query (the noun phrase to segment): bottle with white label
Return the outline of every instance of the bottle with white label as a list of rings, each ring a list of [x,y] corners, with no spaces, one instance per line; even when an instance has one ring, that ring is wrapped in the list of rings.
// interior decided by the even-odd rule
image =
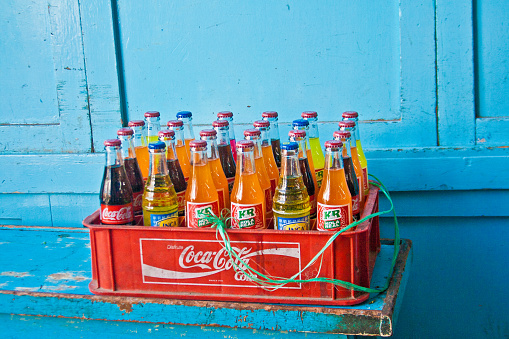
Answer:
[[[317,230],[322,231],[338,231],[344,228],[353,222],[352,207],[352,198],[346,180],[341,150],[343,145],[340,140],[330,140],[325,143],[326,154],[325,157],[325,172],[322,186],[317,197]]]
[[[146,183],[142,201],[144,226],[161,227],[179,227],[178,210],[178,205],[177,196],[173,185],[168,173],[165,151],[166,151],[166,144],[161,141],[153,142],[148,145],[150,161],[149,172],[149,176]]]
[[[254,143],[250,140],[242,140],[236,143],[237,153],[237,162],[235,180],[231,196],[231,222],[232,228],[241,229],[260,229],[267,228],[266,217],[266,206],[265,195],[257,176],[254,155]],[[270,183],[268,188],[270,191]]]
[[[213,216],[219,217],[220,213],[219,208],[219,200],[217,191],[213,181],[210,168],[207,157],[207,142],[203,140],[194,140],[190,142],[191,160],[192,169],[186,192],[186,217],[187,227],[191,228],[206,227],[211,227],[213,223],[207,218]]]

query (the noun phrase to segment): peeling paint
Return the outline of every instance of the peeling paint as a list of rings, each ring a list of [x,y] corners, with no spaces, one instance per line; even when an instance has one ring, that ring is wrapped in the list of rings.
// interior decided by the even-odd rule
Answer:
[[[60,273],[55,273],[48,275],[46,281],[54,281],[67,280],[71,280],[79,282],[82,281],[89,280],[90,278],[84,276],[79,274],[78,272],[58,272]]]
[[[8,271],[0,273],[0,276],[9,276],[19,278],[27,277],[32,276],[29,272],[21,272]]]

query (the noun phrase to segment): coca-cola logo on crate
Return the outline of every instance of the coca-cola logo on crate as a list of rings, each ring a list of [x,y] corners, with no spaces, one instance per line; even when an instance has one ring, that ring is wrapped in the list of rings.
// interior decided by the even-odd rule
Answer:
[[[225,249],[218,240],[155,239],[140,239],[141,258],[143,283],[162,284],[222,286],[256,287],[244,273],[234,269],[235,264],[245,269],[244,264],[238,259],[231,259]],[[301,252],[299,243],[281,242],[249,242],[231,241],[232,248],[240,259],[246,264],[266,275],[282,277],[290,277],[301,270]],[[286,284],[283,288],[300,289],[301,284]]]

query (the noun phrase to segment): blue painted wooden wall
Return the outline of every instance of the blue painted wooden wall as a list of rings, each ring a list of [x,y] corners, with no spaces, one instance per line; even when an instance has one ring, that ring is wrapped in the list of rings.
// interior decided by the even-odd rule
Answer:
[[[498,300],[508,299],[509,293],[499,287],[500,280],[508,278],[502,244],[508,240],[509,212],[505,207],[509,200],[509,44],[509,4],[505,1],[395,1],[376,3],[369,1],[187,1],[51,0],[44,3],[19,0],[7,3],[0,17],[0,224],[80,227],[80,221],[98,207],[98,193],[103,164],[102,143],[129,119],[140,119],[146,110],[160,110],[164,123],[180,110],[192,110],[197,128],[209,124],[219,110],[234,111],[237,135],[265,110],[276,110],[280,113],[281,135],[286,135],[290,122],[306,109],[319,112],[321,142],[330,137],[343,110],[357,110],[361,115],[361,133],[371,172],[379,177],[393,192],[398,213],[405,217],[401,233],[414,241],[416,260],[395,337],[424,337],[430,333],[462,334],[467,326],[478,336],[504,336],[509,332],[509,321],[493,297],[481,308],[479,298],[471,298],[472,293],[497,291]],[[473,248],[468,239],[453,241],[466,230],[476,243],[477,260],[467,261]],[[448,312],[475,314],[450,321]],[[472,266],[478,276],[465,287],[462,283],[472,275]],[[491,278],[482,277],[484,267],[489,264]],[[495,248],[492,256],[477,250],[481,248]],[[390,225],[385,220],[383,233],[390,237]]]

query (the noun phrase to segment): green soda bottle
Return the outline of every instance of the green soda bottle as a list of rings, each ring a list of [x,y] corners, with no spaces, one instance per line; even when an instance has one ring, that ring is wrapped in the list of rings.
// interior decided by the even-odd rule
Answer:
[[[274,228],[280,230],[310,230],[310,199],[299,168],[298,151],[299,147],[295,141],[281,144],[281,151],[282,155],[281,164],[281,171],[279,183],[276,189],[273,201],[274,223]]]
[[[176,227],[179,225],[178,212],[178,201],[175,189],[169,176],[165,154],[166,144],[161,141],[148,144],[150,160],[149,175],[145,187],[142,200],[144,226],[163,227]]]

